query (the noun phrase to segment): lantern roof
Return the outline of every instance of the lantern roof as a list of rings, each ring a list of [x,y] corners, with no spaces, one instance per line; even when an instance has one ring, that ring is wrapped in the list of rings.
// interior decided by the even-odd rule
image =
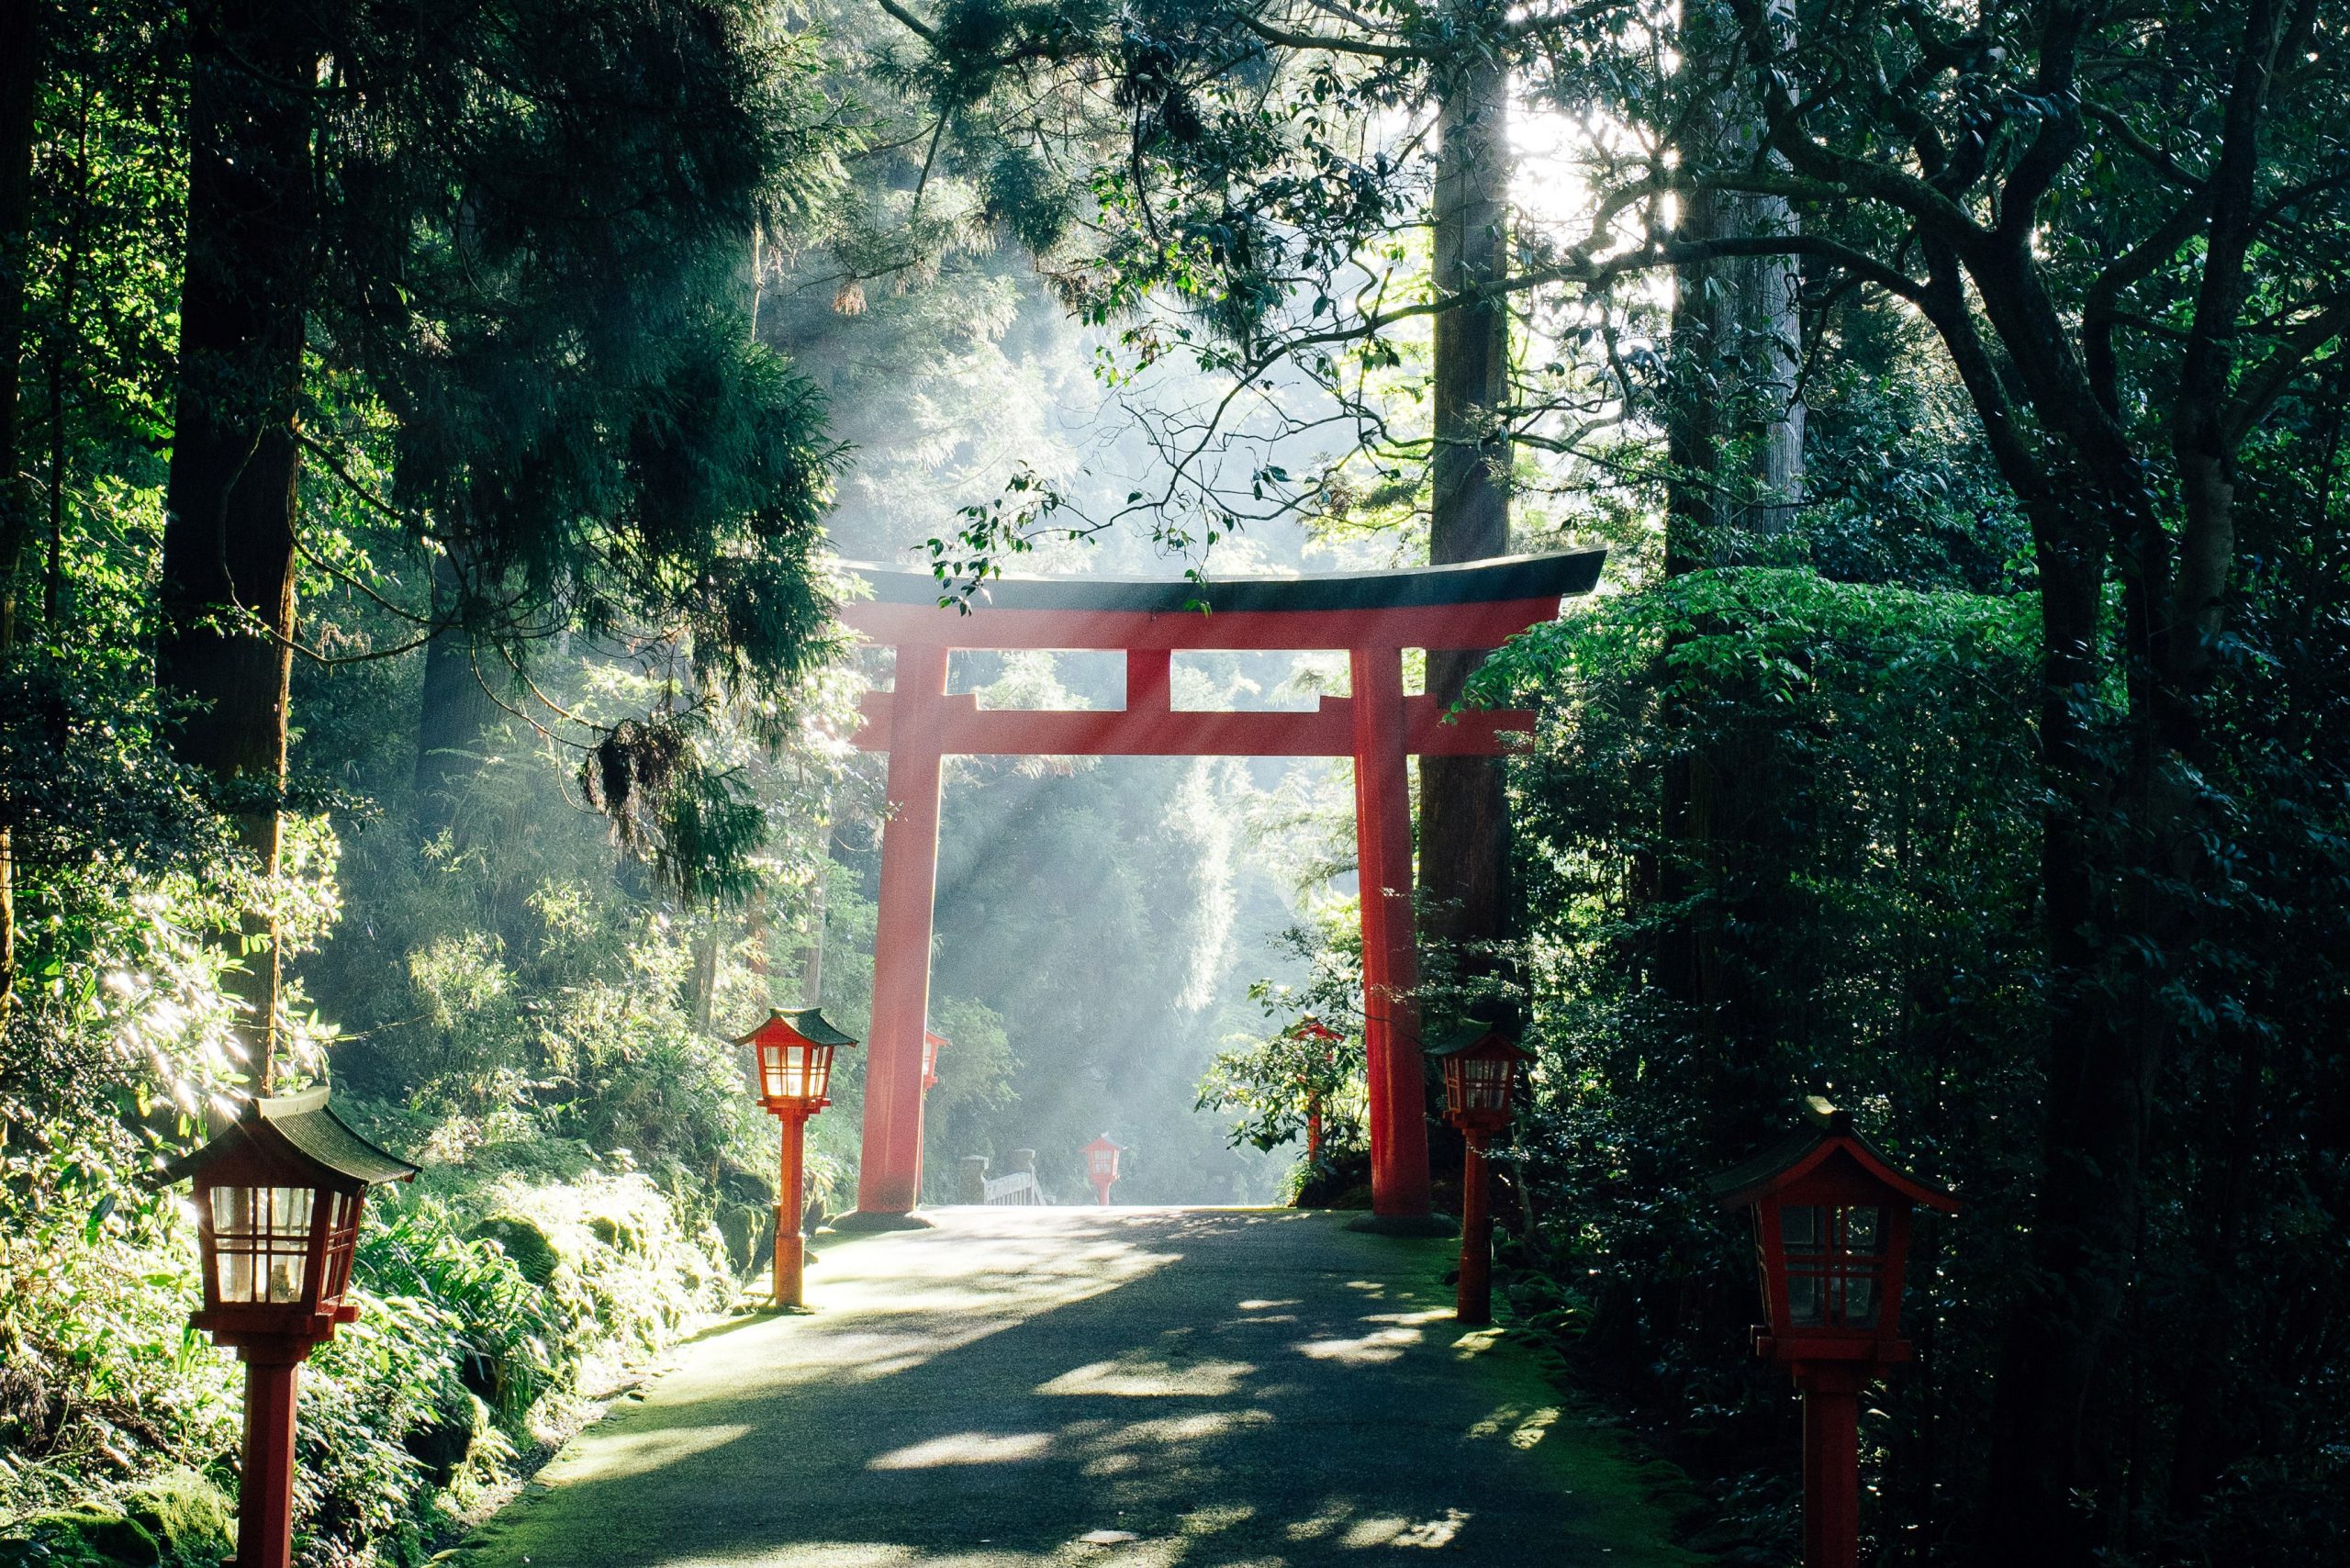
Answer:
[[[1912,1203],[1944,1213],[1956,1213],[1960,1205],[1953,1195],[1904,1171],[1854,1127],[1850,1113],[1816,1095],[1807,1098],[1804,1125],[1747,1160],[1712,1178],[1706,1185],[1726,1208],[1743,1207],[1807,1176],[1841,1154],[1865,1173]]]
[[[1309,1014],[1303,1016],[1290,1027],[1289,1033],[1300,1037],[1326,1041],[1337,1041],[1345,1039],[1344,1035],[1323,1023],[1317,1016]]]
[[[774,1030],[782,1028],[812,1045],[837,1047],[856,1046],[859,1042],[838,1030],[824,1018],[819,1008],[812,1006],[790,1010],[771,1009],[768,1018],[749,1033],[734,1041],[737,1046],[756,1044]]]
[[[1423,1047],[1424,1055],[1436,1058],[1461,1056],[1473,1052],[1486,1056],[1498,1056],[1528,1063],[1536,1058],[1519,1047],[1512,1036],[1497,1026],[1472,1019],[1449,1030]]]
[[[925,1043],[937,1047],[945,1047],[952,1045],[951,1041],[934,1032],[925,1029],[924,1034]],[[848,1044],[855,1045],[856,1041],[847,1041]]]
[[[1084,1147],[1080,1152],[1091,1152],[1097,1150],[1113,1150],[1123,1152],[1125,1147],[1114,1144],[1105,1132]]]
[[[374,1144],[345,1124],[328,1104],[329,1090],[321,1086],[295,1095],[248,1100],[234,1123],[216,1138],[168,1163],[158,1175],[158,1184],[169,1185],[189,1178],[223,1159],[248,1148],[294,1157],[327,1173],[366,1185],[411,1181],[420,1169]]]

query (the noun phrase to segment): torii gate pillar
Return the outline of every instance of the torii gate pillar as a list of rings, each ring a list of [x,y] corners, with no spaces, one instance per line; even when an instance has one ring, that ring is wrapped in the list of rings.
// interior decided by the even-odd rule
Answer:
[[[970,614],[939,606],[934,580],[919,574],[858,566],[877,594],[842,610],[851,627],[898,648],[894,691],[867,697],[859,748],[890,753],[857,1210],[838,1223],[853,1229],[919,1225],[923,1117],[921,1063],[927,1007],[944,755],[1348,756],[1354,762],[1365,981],[1364,1002],[1374,1229],[1432,1227],[1425,1081],[1419,1036],[1409,755],[1500,755],[1504,734],[1531,729],[1529,712],[1453,713],[1403,689],[1403,650],[1483,651],[1558,613],[1560,598],[1595,587],[1605,553],[1595,551],[1400,571],[1205,584],[1078,577],[993,579]],[[1352,691],[1312,713],[1175,711],[1169,697],[1172,651],[1201,648],[1348,651]],[[1117,711],[979,711],[973,698],[946,694],[949,648],[1119,649],[1126,655],[1126,703]]]
[[[1363,961],[1366,1067],[1374,1215],[1404,1221],[1429,1215],[1431,1204],[1423,1065],[1416,997],[1418,982],[1409,784],[1400,649],[1378,647],[1350,651],[1351,709]]]
[[[938,711],[946,694],[949,650],[938,645],[902,645],[898,652],[887,780],[888,823],[884,826],[874,966],[874,995],[867,1052],[857,1212],[867,1215],[909,1214],[919,1201],[922,1158],[921,1047],[927,1019],[941,790]]]

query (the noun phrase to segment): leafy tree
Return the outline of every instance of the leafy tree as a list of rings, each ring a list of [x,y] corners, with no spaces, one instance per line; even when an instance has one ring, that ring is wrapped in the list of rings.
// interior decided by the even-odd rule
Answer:
[[[801,668],[824,610],[807,568],[827,466],[815,399],[781,364],[749,345],[739,269],[752,225],[808,187],[822,159],[793,107],[800,57],[767,20],[743,6],[621,5],[590,23],[570,6],[521,5],[468,11],[461,27],[405,10],[327,10],[241,0],[206,16],[194,41],[188,257],[157,679],[206,718],[181,731],[180,754],[246,791],[245,838],[265,868],[274,867],[300,528],[297,478],[305,448],[448,564],[457,591],[410,618],[508,651],[564,624],[603,634],[641,617],[666,634],[694,634],[704,665],[769,680]],[[390,498],[354,478],[330,416],[323,444],[297,417],[328,386],[305,368],[306,345],[326,369],[361,375],[357,412],[378,399],[393,420]],[[276,965],[263,913],[250,922],[258,1071],[267,1081]]]

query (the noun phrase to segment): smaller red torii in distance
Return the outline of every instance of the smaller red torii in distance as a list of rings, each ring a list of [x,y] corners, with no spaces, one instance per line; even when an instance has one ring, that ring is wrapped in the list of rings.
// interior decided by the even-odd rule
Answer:
[[[1530,626],[1557,618],[1561,599],[1595,587],[1606,552],[1586,551],[1405,570],[1204,583],[1088,577],[993,578],[967,612],[940,605],[937,583],[927,574],[856,566],[875,597],[843,606],[842,620],[872,641],[896,646],[895,689],[867,696],[858,748],[890,753],[857,1209],[847,1224],[901,1224],[918,1202],[922,1157],[922,1047],[927,1010],[943,757],[947,755],[1124,755],[1345,756],[1354,760],[1365,980],[1366,1051],[1374,1215],[1405,1228],[1430,1218],[1424,1078],[1418,1033],[1408,755],[1500,755],[1505,734],[1532,729],[1530,712],[1445,712],[1434,700],[1403,691],[1403,650],[1488,651]],[[1351,692],[1306,712],[1193,711],[1171,706],[1171,654],[1204,650],[1346,651]],[[1125,705],[1117,711],[980,711],[974,696],[946,693],[949,652],[955,649],[1122,650],[1126,655]]]

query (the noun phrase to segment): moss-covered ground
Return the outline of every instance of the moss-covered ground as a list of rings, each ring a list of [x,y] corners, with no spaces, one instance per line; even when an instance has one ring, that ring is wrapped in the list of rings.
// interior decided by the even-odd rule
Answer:
[[[811,1314],[744,1319],[695,1340],[643,1397],[576,1439],[528,1494],[468,1543],[465,1568],[859,1568],[900,1563],[1014,1568],[1048,1562],[1116,1568],[1232,1568],[1373,1562],[1399,1551],[1444,1551],[1463,1565],[1583,1564],[1656,1568],[1694,1561],[1668,1543],[1670,1523],[1613,1435],[1563,1411],[1537,1361],[1493,1330],[1464,1332],[1450,1320],[1445,1243],[1353,1235],[1333,1215],[1284,1210],[934,1210],[934,1229],[836,1240],[811,1271]]]

